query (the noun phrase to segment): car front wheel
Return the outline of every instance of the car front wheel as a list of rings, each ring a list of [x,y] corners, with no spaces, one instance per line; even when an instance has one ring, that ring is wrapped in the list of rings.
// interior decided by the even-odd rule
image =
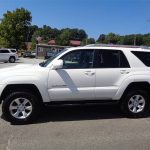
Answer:
[[[13,123],[18,124],[26,124],[31,122],[38,116],[39,110],[39,105],[37,97],[31,93],[27,92],[13,92],[5,98],[3,103],[2,110],[3,114],[6,119],[7,120]]]

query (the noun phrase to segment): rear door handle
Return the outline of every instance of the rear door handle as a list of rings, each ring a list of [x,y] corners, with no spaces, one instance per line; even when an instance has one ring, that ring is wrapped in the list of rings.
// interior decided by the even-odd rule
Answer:
[[[121,75],[122,74],[127,74],[131,72],[127,70],[126,70],[120,70]]]

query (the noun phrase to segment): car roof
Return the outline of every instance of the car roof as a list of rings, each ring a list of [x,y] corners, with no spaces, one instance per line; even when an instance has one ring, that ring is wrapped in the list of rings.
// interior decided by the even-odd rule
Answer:
[[[89,49],[96,49],[111,50],[115,50],[130,51],[141,51],[150,52],[150,47],[144,46],[139,46],[125,45],[119,45],[105,44],[93,44],[89,45],[77,47],[73,48],[75,47],[68,48],[68,50],[83,49],[83,50],[86,49],[84,50]]]

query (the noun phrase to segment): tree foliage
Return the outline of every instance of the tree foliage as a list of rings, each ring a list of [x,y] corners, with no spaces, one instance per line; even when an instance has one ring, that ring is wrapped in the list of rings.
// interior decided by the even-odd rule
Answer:
[[[36,30],[33,34],[31,39],[32,43],[32,47],[35,48],[36,42],[38,37],[41,37],[42,41],[42,42],[47,43],[48,43],[48,41],[52,39],[56,39],[58,36],[59,34],[60,36],[60,30],[56,29],[57,28],[52,28],[46,25],[42,25],[44,26],[41,28],[36,29]]]
[[[87,36],[86,32],[82,29],[73,29],[65,28],[67,29],[63,29],[62,28],[61,33],[62,34],[58,35],[56,42],[57,40],[57,44],[62,45],[69,45],[69,41],[72,40],[78,40],[82,41],[86,39],[87,37]]]
[[[6,11],[8,12],[3,15],[3,18],[0,24],[0,39],[2,39],[4,45],[8,47],[16,48],[17,49],[21,48],[23,41],[24,43],[27,39],[27,36],[29,31],[29,27],[31,24],[31,18],[32,20],[31,13],[29,11],[23,8],[22,8],[11,11]]]
[[[95,44],[95,39],[93,38],[88,38],[87,41],[86,45],[87,44]]]
[[[98,43],[111,44],[136,45],[145,45],[150,46],[150,33],[146,34],[139,34],[121,35],[113,33],[103,34],[100,35],[96,42],[94,38],[88,38],[88,36],[85,30],[76,28],[72,29],[68,28],[65,28],[60,30],[56,28],[51,28],[50,26],[44,25],[43,27],[39,27],[36,25],[31,25],[32,15],[31,17],[31,12],[23,8],[22,8],[12,11],[8,11],[4,14],[0,24],[0,47],[10,47],[14,48],[19,49],[23,47],[25,42],[32,42],[33,47],[34,49],[36,44],[36,40],[39,36],[41,38],[43,43],[48,43],[48,41],[54,39],[58,45],[68,45],[70,44],[70,40],[80,40],[82,44],[81,45]]]
[[[106,35],[105,34],[101,34],[98,39],[97,41],[98,43],[111,44],[115,44],[130,45],[138,45],[136,46],[145,45],[150,46],[150,34],[134,34],[126,35],[122,36],[114,33],[110,33]]]

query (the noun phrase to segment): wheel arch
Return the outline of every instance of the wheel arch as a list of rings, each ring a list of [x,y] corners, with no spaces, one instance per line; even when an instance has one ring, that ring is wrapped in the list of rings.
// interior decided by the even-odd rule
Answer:
[[[0,102],[4,100],[8,94],[14,91],[30,91],[32,93],[36,94],[38,97],[40,102],[43,102],[42,96],[39,90],[36,85],[32,84],[10,84],[6,86],[3,91],[1,95],[0,101],[1,100]]]
[[[142,82],[144,81],[140,82],[133,82],[128,85],[124,91],[121,97],[121,100],[123,98],[126,93],[130,90],[137,89],[141,89],[147,91],[150,97],[150,86],[149,82],[146,81]]]

